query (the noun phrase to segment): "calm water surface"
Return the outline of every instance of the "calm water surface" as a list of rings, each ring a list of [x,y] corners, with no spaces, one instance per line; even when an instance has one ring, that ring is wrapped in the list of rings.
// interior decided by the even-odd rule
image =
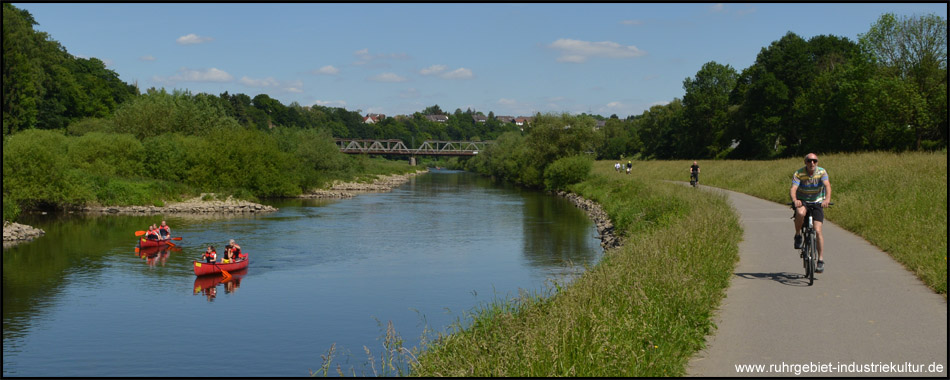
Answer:
[[[162,220],[163,216],[37,216],[23,222],[46,230],[46,235],[32,242],[3,250],[3,376],[305,376],[322,365],[321,356],[336,342],[337,356],[332,363],[341,364],[348,374],[372,374],[363,347],[368,347],[379,362],[386,322],[391,321],[407,347],[417,346],[425,324],[439,332],[474,308],[495,299],[517,297],[519,289],[543,293],[553,279],[563,279],[598,261],[602,253],[593,223],[567,200],[496,183],[474,174],[451,171],[431,171],[392,191],[344,200],[291,200],[265,201],[281,210],[266,215],[205,217],[166,215],[174,236],[184,237],[174,249],[136,255],[134,231]],[[251,258],[249,269],[234,274],[235,280],[222,284],[217,277],[196,279],[190,265],[210,243],[221,251],[230,238],[236,239]]]

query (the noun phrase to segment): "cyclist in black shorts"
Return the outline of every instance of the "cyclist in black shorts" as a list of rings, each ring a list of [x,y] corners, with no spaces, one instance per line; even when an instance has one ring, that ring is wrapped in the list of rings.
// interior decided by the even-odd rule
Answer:
[[[818,161],[817,154],[810,153],[805,156],[805,166],[796,171],[793,175],[793,181],[790,191],[790,196],[795,208],[795,232],[794,243],[795,249],[800,249],[802,244],[802,237],[800,233],[806,212],[806,208],[803,202],[820,202],[821,207],[812,209],[813,222],[817,237],[818,262],[816,272],[821,274],[824,269],[823,242],[822,226],[823,220],[823,208],[827,208],[831,199],[831,187],[828,175],[825,169],[817,165]]]

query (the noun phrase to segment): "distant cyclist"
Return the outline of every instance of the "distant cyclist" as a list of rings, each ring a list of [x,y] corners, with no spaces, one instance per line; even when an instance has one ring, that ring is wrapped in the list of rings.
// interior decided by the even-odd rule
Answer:
[[[700,169],[698,164],[697,161],[694,161],[690,168],[690,175],[691,179],[694,179],[696,183],[697,182],[699,181],[698,177],[700,172]]]
[[[832,191],[828,174],[825,169],[817,165],[818,161],[817,154],[810,153],[805,156],[805,166],[794,173],[790,194],[795,210],[794,224],[795,228],[794,245],[796,249],[800,249],[802,244],[802,237],[800,233],[806,212],[803,202],[820,202],[821,207],[812,210],[814,228],[817,234],[817,242],[818,260],[816,272],[821,274],[824,268],[822,222],[823,224],[823,209],[829,206]]]

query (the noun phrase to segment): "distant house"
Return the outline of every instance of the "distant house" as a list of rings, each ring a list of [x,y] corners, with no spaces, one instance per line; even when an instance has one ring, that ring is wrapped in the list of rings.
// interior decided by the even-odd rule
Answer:
[[[371,124],[376,123],[382,120],[386,117],[384,114],[368,114],[363,120],[364,123]]]
[[[511,116],[496,116],[495,119],[500,122],[503,123],[513,123],[515,120],[515,118]]]
[[[477,123],[483,123],[487,122],[487,117],[483,115],[477,114],[476,114],[472,116],[474,121]]]
[[[515,124],[519,126],[523,126],[527,124],[529,124],[533,121],[533,117],[526,117],[520,116],[514,119]]]
[[[426,117],[429,121],[438,122],[444,123],[448,121],[448,116],[444,115],[426,115]]]
[[[606,123],[606,121],[602,120],[598,120],[594,128],[596,130],[598,130],[604,127]]]

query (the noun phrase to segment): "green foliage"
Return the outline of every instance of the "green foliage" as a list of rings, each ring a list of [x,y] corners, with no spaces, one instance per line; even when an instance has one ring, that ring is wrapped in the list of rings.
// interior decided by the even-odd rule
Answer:
[[[577,156],[564,157],[557,160],[546,168],[544,172],[544,185],[547,190],[563,190],[569,185],[583,181],[587,178],[590,172],[593,162],[591,157],[584,155],[575,155]]]
[[[62,133],[42,130],[27,130],[8,137],[3,142],[3,190],[4,198],[9,197],[18,202],[21,208],[48,207],[71,203],[81,203],[91,198],[88,188],[84,187],[80,173],[72,169],[67,154],[69,145],[67,139]]]
[[[111,118],[88,117],[77,121],[71,122],[66,129],[68,135],[75,136],[81,136],[87,133],[94,132],[110,133],[114,131],[114,129]]]
[[[64,47],[44,33],[32,30],[37,23],[28,12],[5,2],[3,8],[3,114],[4,136],[29,128],[52,129],[63,129],[71,122],[87,117],[106,117],[121,103],[136,95],[136,88],[121,81],[115,72],[106,68],[101,60],[94,58],[85,59],[72,56]]]
[[[207,96],[194,96],[188,91],[176,91],[169,95],[164,89],[158,90],[150,89],[146,93],[122,105],[116,110],[113,118],[114,130],[119,133],[130,133],[141,139],[175,132],[191,135],[203,136],[219,129],[227,129],[237,127],[238,123],[234,118],[230,117],[215,98]]]
[[[127,177],[133,177],[144,176],[142,160],[146,151],[142,144],[130,134],[107,134],[100,132],[92,132],[69,140],[68,158],[72,166],[92,175]]]

